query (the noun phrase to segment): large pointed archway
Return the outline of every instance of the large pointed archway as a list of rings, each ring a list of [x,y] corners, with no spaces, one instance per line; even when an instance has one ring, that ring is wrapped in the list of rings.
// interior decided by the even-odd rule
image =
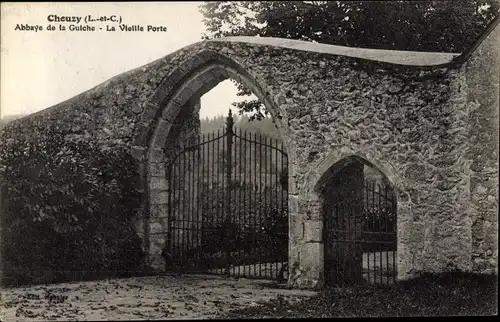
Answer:
[[[147,198],[143,206],[144,219],[140,224],[144,232],[145,250],[148,255],[147,266],[156,271],[163,271],[165,267],[164,251],[166,246],[169,217],[168,209],[169,197],[169,181],[167,177],[167,166],[173,157],[178,154],[187,141],[193,141],[193,132],[188,128],[195,126],[192,121],[200,107],[199,101],[200,97],[221,82],[230,78],[239,82],[252,91],[266,107],[273,118],[277,128],[288,152],[293,154],[293,148],[289,145],[287,131],[280,122],[281,116],[273,101],[262,89],[267,87],[262,80],[256,80],[236,62],[221,54],[211,51],[204,50],[192,56],[182,63],[169,75],[165,79],[147,104],[136,140],[134,151],[146,160],[143,172],[143,179],[145,183]]]

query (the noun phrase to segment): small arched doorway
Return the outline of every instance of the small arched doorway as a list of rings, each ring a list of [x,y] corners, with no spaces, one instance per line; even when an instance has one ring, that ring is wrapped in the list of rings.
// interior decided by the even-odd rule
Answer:
[[[322,188],[324,224],[324,258],[325,286],[336,286],[350,284],[393,284],[397,277],[396,263],[397,239],[396,213],[397,205],[393,188],[389,181],[383,173],[364,159],[357,157],[350,157],[340,161],[332,167],[331,175]]]

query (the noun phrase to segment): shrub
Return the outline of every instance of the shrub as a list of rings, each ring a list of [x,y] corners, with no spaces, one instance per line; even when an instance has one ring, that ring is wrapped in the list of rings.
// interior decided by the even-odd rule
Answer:
[[[136,189],[137,177],[137,164],[124,147],[107,147],[88,136],[67,136],[51,128],[39,129],[31,135],[22,135],[18,126],[3,132],[0,147],[0,168],[2,207],[1,225],[2,229],[2,269],[5,284],[16,284],[60,281],[140,269],[143,256],[140,245],[141,241],[134,231],[131,220],[140,205],[140,195]]]
[[[216,192],[217,189],[222,190],[221,186],[212,187],[204,186],[201,193],[202,201],[198,207],[203,208],[202,257],[212,255],[221,252],[226,254],[237,253],[239,264],[257,262],[264,260],[274,261],[279,260],[286,261],[288,254],[288,215],[286,194],[281,192],[279,186],[267,186],[260,191],[256,186],[249,184],[243,184],[234,180],[231,192],[230,208],[230,216],[225,208],[226,196],[222,191]]]

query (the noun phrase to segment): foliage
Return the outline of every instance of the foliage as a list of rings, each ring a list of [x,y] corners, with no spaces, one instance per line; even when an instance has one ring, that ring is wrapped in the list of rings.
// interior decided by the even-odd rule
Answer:
[[[267,135],[266,136],[281,143],[281,139],[277,130],[271,119],[267,118],[251,121],[251,116],[245,114],[233,116],[235,124],[234,129],[238,135],[241,130],[242,134],[244,132]],[[200,133],[206,137],[209,133],[211,135],[218,130],[222,131],[226,126],[226,122],[227,116],[219,115],[212,118],[202,118],[200,124]]]
[[[259,121],[250,121],[250,117],[245,115],[236,118],[234,129],[235,133],[238,137],[233,140],[233,157],[232,172],[243,175],[249,172],[252,167],[258,167],[262,164],[266,164],[267,171],[274,174],[276,169],[280,169],[282,165],[279,159],[281,155],[277,150],[268,148],[256,148],[255,143],[251,143],[241,138],[242,137],[254,141],[261,142],[266,142],[277,148],[284,148],[283,143],[277,130],[271,119],[267,118]],[[206,118],[201,120],[201,138],[202,142],[206,141],[223,134],[225,130],[226,117],[222,116],[218,116],[211,119]],[[213,156],[211,148],[207,148],[194,152],[203,154],[202,160],[205,164],[205,172],[212,173],[217,170],[221,173],[225,172],[224,167],[226,163],[226,152],[221,148],[218,156]],[[213,167],[210,160],[215,157],[215,163],[219,169],[212,169]],[[219,140],[213,144],[223,145]],[[212,146],[213,149],[217,149]]]
[[[498,12],[500,6],[496,0],[477,0],[431,1],[234,1],[206,2],[200,6],[207,32],[203,38],[210,39],[231,36],[249,36],[276,37],[309,41],[345,46],[384,49],[441,52],[463,52],[473,44],[488,24]],[[252,119],[261,119],[269,114],[258,100],[247,100],[233,104],[241,112],[253,112]],[[238,83],[239,96],[249,95],[251,92]]]
[[[50,128],[37,129],[37,135],[14,135],[19,128],[12,127],[4,133],[0,148],[0,171],[2,195],[2,269],[8,274],[6,283],[47,282],[78,278],[79,272],[86,272],[90,274],[136,270],[142,262],[140,240],[133,230],[131,219],[140,204],[139,194],[134,187],[137,179],[137,164],[124,148],[104,148],[91,138],[82,136],[72,138]]]
[[[201,210],[201,245],[195,256],[205,260],[216,256],[221,257],[220,263],[210,263],[212,267],[231,264],[244,265],[264,260],[275,261],[286,261],[288,253],[288,218],[286,193],[281,187],[267,186],[261,189],[255,185],[233,181],[230,198],[222,185],[211,186],[205,183],[201,188],[200,195],[200,202],[196,205]],[[227,204],[231,208],[227,211]]]

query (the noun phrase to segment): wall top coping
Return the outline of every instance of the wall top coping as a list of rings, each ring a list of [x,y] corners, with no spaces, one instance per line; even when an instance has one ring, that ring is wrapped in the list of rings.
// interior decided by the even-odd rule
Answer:
[[[241,42],[278,47],[304,51],[309,51],[328,54],[352,57],[363,59],[408,66],[437,66],[450,63],[457,57],[461,55],[458,53],[423,52],[390,50],[350,47],[310,42],[298,40],[270,37],[238,36],[234,36],[210,40],[216,42]]]

